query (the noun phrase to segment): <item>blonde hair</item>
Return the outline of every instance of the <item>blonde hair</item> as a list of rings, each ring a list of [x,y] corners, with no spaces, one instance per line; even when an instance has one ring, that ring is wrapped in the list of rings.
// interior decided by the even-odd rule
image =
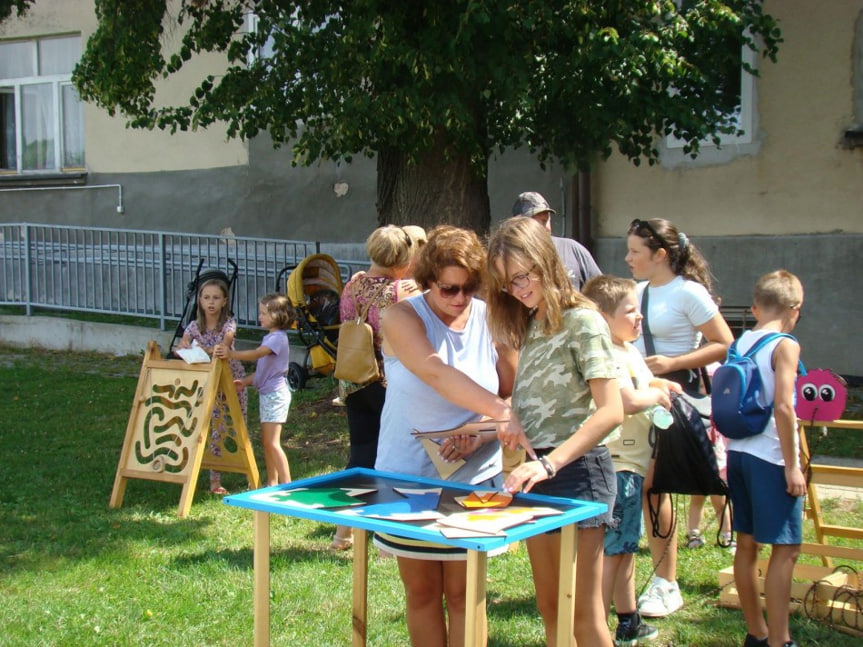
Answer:
[[[635,280],[609,275],[602,275],[591,278],[583,287],[582,293],[596,303],[600,311],[612,317],[622,300],[631,294],[635,293],[636,285]]]
[[[538,280],[546,306],[546,315],[542,325],[543,334],[557,333],[562,327],[564,310],[580,307],[596,309],[592,302],[574,289],[548,232],[542,225],[533,219],[516,216],[503,221],[490,238],[487,265],[489,327],[496,340],[514,348],[520,348],[523,344],[533,312],[529,310],[516,298],[504,290],[510,287],[508,277],[500,273],[508,261],[513,261],[522,267]]]
[[[219,314],[216,330],[220,332],[230,314],[230,301],[228,284],[224,280],[217,278],[212,278],[205,281],[199,285],[196,297],[199,302],[203,288],[210,286],[215,286],[219,287],[225,299],[225,303]],[[206,330],[206,323],[205,314],[198,304],[196,311],[196,321],[199,329],[203,334]]]
[[[427,242],[428,238],[426,232],[422,227],[414,225],[405,225],[401,228],[407,233],[413,244],[412,249],[413,254],[417,254]]]
[[[475,232],[449,225],[438,225],[429,232],[428,241],[420,252],[414,271],[414,280],[424,289],[428,289],[433,281],[437,280],[439,274],[444,268],[453,266],[464,269],[468,274],[467,282],[481,292],[487,253]]]
[[[412,252],[413,241],[406,231],[400,227],[393,225],[376,228],[367,238],[366,245],[367,253],[372,262],[384,268],[403,267],[409,264]]]
[[[286,296],[276,293],[270,293],[263,296],[259,301],[260,305],[265,308],[272,319],[274,327],[281,330],[287,330],[292,326],[295,320],[295,313],[292,305]]]
[[[803,299],[803,289],[802,284],[798,277],[784,269],[780,269],[761,276],[755,285],[753,299],[754,305],[767,310],[778,310],[791,309],[799,306]]]

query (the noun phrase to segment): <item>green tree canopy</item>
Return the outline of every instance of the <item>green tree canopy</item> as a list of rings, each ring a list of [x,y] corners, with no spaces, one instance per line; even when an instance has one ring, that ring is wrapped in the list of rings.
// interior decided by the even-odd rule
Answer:
[[[33,4],[36,0],[0,0],[0,22],[1,22],[10,16],[14,10],[19,17],[25,13],[29,6]]]
[[[309,164],[319,160],[350,160],[355,154],[378,157],[378,206],[380,222],[431,224],[442,220],[486,230],[489,220],[486,174],[489,157],[508,148],[527,146],[544,162],[555,159],[570,169],[583,169],[617,149],[635,163],[658,160],[657,137],[673,134],[686,142],[686,151],[696,155],[700,142],[735,130],[736,93],[727,93],[729,75],[740,68],[742,48],[749,47],[774,60],[781,37],[775,19],[763,13],[761,0],[551,0],[418,2],[381,0],[183,0],[178,3],[165,0],[95,0],[99,24],[73,77],[82,98],[125,117],[133,127],[188,130],[220,124],[230,137],[251,138],[266,130],[276,145],[290,144],[296,164]],[[205,76],[183,105],[164,106],[157,101],[158,82],[179,71],[187,61],[204,52],[224,52],[229,65]],[[165,34],[180,35],[177,51],[166,51]]]

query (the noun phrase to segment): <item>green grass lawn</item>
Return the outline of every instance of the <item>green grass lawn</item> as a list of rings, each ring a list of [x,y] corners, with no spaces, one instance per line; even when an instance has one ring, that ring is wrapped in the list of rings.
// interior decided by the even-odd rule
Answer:
[[[121,509],[107,508],[141,362],[137,357],[117,358],[93,354],[26,351],[0,348],[0,458],[0,645],[250,645],[252,641],[252,512],[228,506],[207,493],[207,475],[202,473],[196,498],[188,518],[178,520],[179,486],[131,479]],[[273,645],[349,645],[351,553],[333,554],[327,549],[333,528],[314,522],[272,517],[271,635]],[[655,621],[661,632],[656,645],[740,646],[745,630],[739,610],[718,608],[717,571],[732,564],[729,551],[712,546],[680,552],[680,579],[686,606],[671,618]],[[347,429],[344,410],[331,405],[335,385],[327,378],[310,380],[308,389],[296,394],[283,439],[295,479],[342,469],[347,454]],[[489,562],[488,607],[491,646],[542,646],[543,628],[535,609],[529,565],[523,545]],[[407,644],[402,591],[395,560],[373,557],[369,574],[369,644],[386,646]],[[852,646],[861,642],[820,622],[795,614],[791,630],[802,645]],[[830,518],[843,525],[862,526],[863,504],[832,500],[825,507]],[[259,469],[263,470],[254,401],[250,403],[250,428]],[[644,550],[638,560],[638,587],[649,577],[649,558]],[[244,487],[244,477],[225,474],[224,483],[232,492]],[[715,533],[715,522],[709,523],[707,533]]]

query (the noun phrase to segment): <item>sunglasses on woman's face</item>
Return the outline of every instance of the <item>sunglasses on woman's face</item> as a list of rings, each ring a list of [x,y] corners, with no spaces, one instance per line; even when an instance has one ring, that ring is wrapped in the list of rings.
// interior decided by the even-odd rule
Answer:
[[[462,285],[454,285],[446,284],[435,281],[434,282],[441,294],[446,298],[453,298],[461,292],[467,297],[471,296],[477,291],[477,287],[473,284],[469,283]]]

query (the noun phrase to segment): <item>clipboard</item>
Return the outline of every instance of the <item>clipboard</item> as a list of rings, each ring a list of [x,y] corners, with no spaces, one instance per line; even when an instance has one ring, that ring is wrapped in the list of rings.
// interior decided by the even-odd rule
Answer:
[[[458,427],[445,430],[433,431],[424,431],[414,430],[411,434],[421,442],[429,458],[442,478],[447,479],[465,464],[464,459],[458,459],[452,462],[448,462],[441,458],[438,452],[440,448],[438,440],[444,438],[460,435],[497,435],[497,424],[508,420],[481,420],[467,423]]]
[[[424,431],[414,430],[411,434],[419,438],[436,439],[460,435],[466,435],[475,436],[496,435],[497,431],[497,424],[507,422],[509,420],[501,420],[491,419],[487,420],[469,422],[457,427],[445,430],[431,431]]]

